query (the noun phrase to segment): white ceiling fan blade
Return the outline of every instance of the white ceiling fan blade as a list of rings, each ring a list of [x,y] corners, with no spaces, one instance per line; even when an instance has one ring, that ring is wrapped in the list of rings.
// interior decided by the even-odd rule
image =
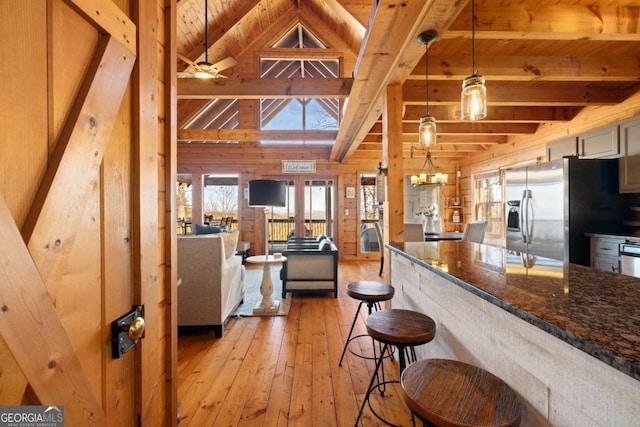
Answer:
[[[213,64],[213,69],[217,70],[217,72],[220,72],[230,68],[233,67],[238,64],[238,62],[235,58],[231,57],[228,57],[224,59]]]
[[[196,63],[191,60],[188,58],[180,54],[176,55],[183,61],[191,66],[196,67],[197,67]]]

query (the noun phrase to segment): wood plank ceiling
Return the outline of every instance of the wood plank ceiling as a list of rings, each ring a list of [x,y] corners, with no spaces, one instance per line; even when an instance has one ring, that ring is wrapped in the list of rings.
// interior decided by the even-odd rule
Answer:
[[[342,161],[355,153],[380,152],[382,139],[381,100],[382,88],[391,83],[402,84],[405,110],[403,119],[405,156],[409,157],[412,144],[416,144],[419,118],[426,110],[424,47],[416,41],[417,34],[427,29],[437,29],[440,37],[429,46],[429,111],[437,119],[439,144],[432,149],[433,156],[461,160],[522,134],[534,134],[540,125],[570,120],[586,106],[613,105],[621,102],[640,89],[640,0],[475,0],[475,68],[487,79],[488,117],[480,122],[463,122],[459,120],[461,81],[471,73],[472,27],[470,2],[445,0],[417,1],[379,0],[374,12],[372,0],[208,0],[208,60],[212,63],[231,57],[240,59],[273,26],[293,26],[297,20],[314,23],[325,32],[316,36],[325,40],[341,40],[340,45],[329,46],[333,56],[338,49],[344,57],[359,56],[351,69],[344,68],[342,78],[329,78],[306,89],[309,97],[331,96],[344,97],[350,95],[331,155],[332,160]],[[213,142],[220,140],[254,140],[261,135],[256,130],[238,129],[237,119],[223,131],[216,120],[229,105],[222,100],[256,98],[269,94],[274,98],[290,96],[302,82],[286,81],[281,88],[276,80],[237,80],[254,76],[242,64],[220,72],[227,78],[214,80],[178,79],[179,140],[183,142],[199,138]],[[180,0],[178,7],[178,46],[179,70],[193,69],[190,63],[205,59],[204,0]],[[282,49],[279,57],[295,56],[290,50]],[[211,102],[220,104],[212,108],[203,108]]]

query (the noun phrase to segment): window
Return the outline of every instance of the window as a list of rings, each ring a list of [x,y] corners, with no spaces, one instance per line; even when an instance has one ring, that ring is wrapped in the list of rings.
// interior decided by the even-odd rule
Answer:
[[[235,175],[207,175],[204,181],[204,211],[205,221],[211,225],[224,225],[229,229],[236,229],[238,224],[238,177]]]
[[[260,113],[260,125],[262,130],[275,131],[302,131],[278,140],[261,139],[262,144],[308,145],[333,145],[335,141],[335,135],[339,126],[340,114],[342,103],[338,98],[316,98],[278,99],[263,98],[261,102]],[[266,53],[260,60],[260,78],[271,78],[322,79],[339,77],[340,67],[340,62],[338,58],[310,57],[306,54],[301,54],[299,58],[291,58],[271,57]],[[292,50],[317,49],[327,49],[326,45],[301,24],[297,24],[272,47]]]
[[[380,208],[377,197],[377,192],[378,188],[377,181],[377,175],[374,173],[370,174],[360,174],[360,191],[359,195],[360,199],[360,210],[359,214],[360,222],[360,252],[379,252],[380,248],[380,244],[375,227],[375,223],[379,221],[379,216]]]
[[[502,236],[504,229],[502,194],[503,196],[503,176],[498,172],[481,176],[475,178],[475,215],[477,220],[484,220],[488,222],[486,233]]]

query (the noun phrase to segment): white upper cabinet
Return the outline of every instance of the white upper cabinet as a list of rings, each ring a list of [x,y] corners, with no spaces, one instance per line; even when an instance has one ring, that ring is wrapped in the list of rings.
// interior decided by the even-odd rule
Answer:
[[[640,117],[620,123],[620,136],[621,156],[619,160],[619,187],[621,193],[640,193]]]
[[[573,136],[557,141],[547,144],[546,147],[547,161],[559,159],[565,156],[577,156],[577,137]]]
[[[582,158],[618,158],[620,155],[619,128],[618,124],[597,129],[578,135],[578,156]]]

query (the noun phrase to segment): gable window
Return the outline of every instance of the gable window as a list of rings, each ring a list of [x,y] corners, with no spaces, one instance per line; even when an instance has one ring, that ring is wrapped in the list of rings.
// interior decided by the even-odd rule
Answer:
[[[341,103],[338,98],[301,98],[289,99],[261,99],[261,113],[260,122],[262,130],[279,131],[303,131],[296,134],[282,132],[281,139],[261,140],[265,144],[317,144],[332,145],[339,125]],[[274,53],[273,57],[264,56],[260,61],[260,72],[261,78],[294,78],[298,79],[329,78],[335,78],[339,76],[340,63],[338,59],[314,58],[301,52],[305,49],[326,49],[327,47],[300,23],[292,28],[289,32],[273,45]],[[297,57],[278,58],[275,53],[279,48],[294,49],[300,49],[301,55]]]

